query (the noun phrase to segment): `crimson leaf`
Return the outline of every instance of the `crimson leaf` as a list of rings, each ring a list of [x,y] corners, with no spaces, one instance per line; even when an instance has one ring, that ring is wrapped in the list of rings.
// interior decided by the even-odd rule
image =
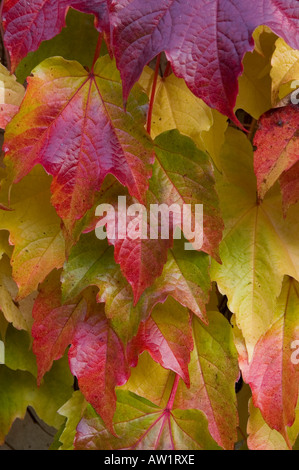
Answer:
[[[92,13],[96,15],[98,29],[107,31],[109,27],[109,18],[108,5],[111,0],[36,0],[32,1],[22,0],[8,0],[4,2],[3,13],[3,22],[5,30],[5,34],[4,38],[6,47],[10,54],[11,58],[12,71],[14,71],[20,60],[24,58],[29,52],[34,51],[38,48],[42,41],[51,39],[60,32],[65,25],[65,20],[67,9],[71,7],[85,13]]]
[[[277,34],[282,37],[294,48],[299,48],[299,41],[297,32],[299,25],[299,2],[295,0],[259,0],[251,3],[246,0],[161,0],[120,0],[113,3],[115,11],[112,16],[115,55],[124,85],[124,96],[126,100],[132,87],[139,78],[144,66],[160,52],[165,51],[176,75],[184,79],[193,93],[204,100],[209,105],[237,122],[233,111],[238,91],[238,77],[242,71],[242,60],[246,52],[252,50],[254,45],[252,34],[258,25],[267,25]]]

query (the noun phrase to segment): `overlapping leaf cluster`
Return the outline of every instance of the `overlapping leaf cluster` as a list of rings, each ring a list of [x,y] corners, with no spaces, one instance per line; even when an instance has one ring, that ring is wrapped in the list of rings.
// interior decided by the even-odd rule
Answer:
[[[0,365],[0,438],[3,442],[16,417],[23,418],[28,406],[33,406],[40,417],[59,430],[54,446],[61,449],[230,449],[241,447],[253,449],[292,449],[299,433],[298,401],[299,367],[294,345],[299,344],[299,213],[298,209],[299,111],[294,89],[299,86],[298,53],[299,6],[297,0],[260,0],[253,5],[245,1],[115,0],[6,0],[2,5],[4,40],[10,72],[0,65],[0,126],[5,129],[0,194],[0,336],[5,345],[5,364]],[[171,225],[169,239],[140,239],[111,233],[106,219],[108,240],[97,239],[95,229],[101,222],[95,209],[100,203],[113,205],[117,220],[124,216],[117,203],[122,196],[128,205],[141,202],[148,210],[151,204],[203,204],[203,243],[201,251],[185,251],[186,232],[180,240],[172,237],[176,227]],[[242,378],[246,384],[237,399],[235,385]],[[155,67],[146,66],[155,58]]]

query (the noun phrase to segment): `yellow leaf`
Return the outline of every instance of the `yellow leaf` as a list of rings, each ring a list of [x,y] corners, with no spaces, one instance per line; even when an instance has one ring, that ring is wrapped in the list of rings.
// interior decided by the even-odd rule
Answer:
[[[271,79],[270,75],[271,65],[271,59],[276,38],[275,34],[270,34],[262,30],[259,33],[258,50],[246,54],[243,60],[243,65],[244,69],[242,74],[239,79],[239,92],[236,103],[235,110],[242,109],[249,113],[253,118],[258,119],[264,113],[272,107],[271,102]]]
[[[263,56],[264,54],[263,47],[261,43],[261,38],[260,40],[262,33],[264,33],[273,34],[271,30],[268,26],[263,25],[259,25],[255,30],[253,34],[253,38],[255,43],[255,49],[259,54]]]
[[[158,77],[152,118],[151,133],[153,138],[165,131],[174,129],[178,129],[181,133],[190,137],[202,148],[202,142],[200,136],[201,131],[207,131],[211,128],[213,121],[212,110],[200,99],[195,96],[187,87],[184,80],[178,78],[173,74],[165,78]],[[148,96],[150,97],[154,75],[154,71],[150,67],[145,67],[141,77],[139,83]]]
[[[0,210],[0,230],[8,230],[10,234],[10,243],[14,248],[11,260],[13,277],[19,288],[18,300],[31,294],[44,279],[53,269],[62,267],[65,259],[65,246],[60,224],[61,222],[50,202],[50,188],[51,178],[38,166],[33,169],[31,173],[20,182],[10,187],[9,178],[2,180],[0,199],[6,206],[10,206],[10,211]],[[10,201],[6,201],[10,190]]]
[[[287,444],[281,434],[277,431],[270,428],[266,423],[263,418],[259,409],[254,407],[252,403],[252,399],[250,399],[249,406],[249,412],[250,414],[248,424],[247,431],[249,435],[248,440],[248,446],[250,450],[288,450]]]
[[[222,146],[225,140],[225,133],[228,127],[228,122],[227,118],[216,110],[211,110],[213,118],[213,124],[208,131],[204,131],[204,130],[200,133],[199,140],[197,144],[200,149],[206,151],[211,157],[217,169],[221,172],[221,168],[220,155]]]
[[[275,44],[276,48],[272,58],[272,67],[271,71],[272,85],[272,99],[273,107],[282,99],[297,88],[299,87],[299,50],[295,50],[288,46],[283,39],[279,38]]]
[[[227,295],[229,309],[236,314],[236,322],[245,339],[249,360],[251,360],[254,347],[258,340],[269,328],[272,323],[278,297],[281,291],[282,283],[284,275],[289,275],[299,281],[299,255],[298,242],[299,219],[298,204],[291,207],[286,218],[283,217],[281,206],[281,195],[279,189],[275,186],[268,192],[262,203],[256,200],[256,179],[253,169],[253,151],[252,146],[244,134],[237,130],[230,128],[227,133],[227,139],[222,151],[222,162],[223,175],[218,177],[217,185],[225,228],[223,240],[220,246],[220,254],[222,265],[212,261],[211,272],[212,280],[216,281],[221,293]]]

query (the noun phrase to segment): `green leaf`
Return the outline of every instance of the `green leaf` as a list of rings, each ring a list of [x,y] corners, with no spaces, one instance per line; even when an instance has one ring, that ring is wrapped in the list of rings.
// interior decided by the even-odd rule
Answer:
[[[237,352],[234,345],[231,324],[218,312],[208,312],[209,325],[204,325],[198,318],[193,317],[192,327],[193,325],[194,348],[189,366],[190,381],[191,385],[189,390],[181,380],[179,385],[175,401],[176,408],[189,409],[194,408],[203,411],[208,419],[210,433],[217,443],[225,449],[233,449],[237,438],[238,418],[235,385],[239,375]]]
[[[159,135],[154,141],[156,157],[149,189],[148,203],[153,204],[155,203],[168,205],[177,204],[181,207],[185,204],[192,205],[192,215],[191,219],[194,224],[194,208],[196,204],[203,204],[203,227],[195,226],[198,233],[203,229],[203,243],[200,249],[218,259],[218,247],[222,237],[223,223],[220,216],[218,196],[215,190],[215,183],[213,169],[212,165],[207,155],[198,149],[190,138],[180,135],[176,129]],[[187,239],[192,240],[182,226],[181,228]]]
[[[118,391],[117,409],[114,420],[116,433],[120,437],[115,437],[108,433],[100,419],[89,406],[77,428],[75,444],[76,449],[95,449],[99,450],[116,449],[157,450],[217,450],[217,446],[209,436],[206,419],[202,413],[196,410],[175,410],[169,413],[145,399],[127,391]]]
[[[245,339],[250,361],[254,347],[258,340],[268,329],[273,319],[277,298],[281,290],[283,277],[287,274],[299,280],[299,254],[298,241],[299,219],[298,205],[293,205],[285,219],[282,214],[279,188],[275,187],[268,193],[262,203],[257,202],[256,179],[253,170],[253,151],[250,143],[244,134],[234,129],[230,129],[227,133],[227,139],[222,152],[222,163],[223,175],[219,175],[217,187],[220,195],[221,205],[225,226],[224,237],[220,247],[221,266],[213,261],[211,271],[211,278],[217,282],[221,293],[227,295],[229,309],[236,314],[236,323],[241,330]]]
[[[47,375],[44,382],[39,389],[37,386],[36,379],[28,372],[19,370],[13,371],[4,365],[0,365],[0,382],[4,385],[0,389],[0,442],[3,443],[6,436],[16,418],[24,419],[27,407],[32,405],[39,417],[49,425],[57,428],[63,423],[63,418],[57,412],[60,407],[67,401],[71,394],[72,390],[73,379],[69,371],[66,357],[54,365],[52,370]]]
[[[84,412],[88,404],[80,391],[75,391],[72,396],[58,411],[59,414],[66,418],[66,422],[64,426],[63,430],[59,436],[59,441],[60,443],[59,450],[74,450],[74,440],[76,433],[76,429],[78,424],[81,419]]]
[[[26,331],[19,331],[9,325],[6,332],[5,341],[5,365],[13,370],[17,370],[28,371],[35,377],[37,376],[37,370],[36,359],[32,351],[32,339]]]
[[[65,259],[65,245],[60,226],[60,220],[50,202],[50,186],[51,178],[38,165],[30,174],[19,183],[10,188],[9,176],[3,179],[0,196],[3,202],[8,200],[10,190],[10,211],[0,211],[0,230],[9,230],[10,234],[9,242],[14,246],[11,262],[13,269],[13,277],[19,288],[18,299],[24,298],[36,290],[38,284],[44,280],[47,275],[52,269],[61,267]]]

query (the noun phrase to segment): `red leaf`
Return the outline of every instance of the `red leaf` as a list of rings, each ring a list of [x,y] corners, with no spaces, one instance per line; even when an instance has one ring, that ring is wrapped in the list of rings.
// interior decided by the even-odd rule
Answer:
[[[27,91],[19,112],[6,129],[4,149],[14,164],[14,182],[18,181],[24,176],[38,163],[42,164],[48,173],[54,176],[51,189],[53,194],[52,201],[60,217],[64,220],[66,225],[71,226],[92,206],[95,191],[99,189],[103,180],[108,173],[112,173],[122,184],[127,186],[132,195],[143,202],[148,186],[148,180],[151,174],[150,165],[153,158],[150,141],[144,129],[146,107],[145,98],[138,87],[125,113],[122,107],[122,95],[119,75],[113,62],[106,56],[98,60],[94,68],[94,72],[89,74],[79,63],[56,57],[45,61],[35,69],[34,77],[29,78]]]
[[[298,341],[298,303],[299,295],[298,284],[294,279],[286,277],[283,284],[282,291],[277,303],[274,321],[265,334],[260,338],[255,347],[252,360],[249,364],[244,346],[238,337],[237,344],[239,355],[239,363],[242,370],[244,381],[250,385],[252,392],[253,403],[255,407],[259,408],[265,421],[271,429],[275,429],[281,433],[290,447],[287,426],[292,426],[295,420],[296,406],[298,398],[299,372],[298,364],[292,360],[292,343]]]
[[[35,302],[33,312],[34,322],[32,333],[34,339],[33,350],[37,358],[38,372],[38,383],[39,385],[43,376],[52,367],[53,361],[62,357],[66,349],[70,344],[69,357],[71,372],[77,377],[81,392],[101,417],[111,432],[113,433],[112,420],[116,404],[115,387],[124,384],[129,378],[129,369],[124,354],[124,348],[117,336],[111,328],[105,315],[103,304],[96,304],[94,289],[86,290],[72,302],[62,305],[61,298],[60,271],[54,270],[40,287],[40,292]]]
[[[299,161],[290,168],[290,169],[284,172],[281,176],[279,180],[280,185],[283,199],[283,207],[285,216],[290,206],[297,203],[299,200]]]
[[[97,21],[97,28],[108,32],[109,26],[109,18],[108,5],[111,0],[36,0],[32,1],[22,0],[6,0],[3,9],[3,23],[5,31],[4,39],[6,48],[10,52],[12,71],[14,71],[19,63],[29,52],[37,50],[42,41],[51,39],[60,32],[65,25],[65,19],[68,8],[71,7],[85,13],[95,14]]]
[[[114,246],[114,254],[115,260],[120,266],[122,272],[132,287],[134,295],[134,306],[138,302],[139,298],[147,287],[151,286],[155,279],[162,274],[163,267],[167,260],[167,254],[168,250],[172,245],[172,236],[167,239],[150,239],[149,215],[147,210],[147,238],[144,239],[139,236],[135,239],[133,234],[142,229],[142,222],[141,217],[137,216],[137,212],[133,215],[128,214],[128,208],[137,202],[124,192],[120,185],[115,181],[103,195],[103,202],[110,203],[114,209],[114,213],[108,213],[102,221],[98,221],[97,226],[106,225],[107,229],[107,237],[110,244]],[[118,204],[118,196],[125,194],[125,199],[123,203]],[[120,233],[118,225],[123,223],[122,231],[126,232]],[[114,237],[111,230],[114,226]],[[146,206],[141,207],[146,211]],[[124,214],[126,214],[126,218],[124,220]]]
[[[259,196],[262,200],[269,188],[279,179],[281,184],[285,213],[290,204],[297,202],[298,188],[294,177],[296,177],[296,169],[295,165],[299,159],[299,135],[298,130],[299,108],[295,105],[290,105],[286,107],[272,110],[264,114],[261,118],[259,124],[259,128],[255,135],[254,144],[257,149],[254,156],[254,167],[257,180],[257,184]]]
[[[285,347],[284,343],[283,319],[274,324],[271,328],[261,339],[256,346],[253,359],[249,366],[248,373],[245,377],[252,390],[254,406],[260,409],[265,420],[270,427],[280,432],[285,438],[288,444],[288,437],[286,431],[286,426],[290,426],[294,423],[295,417],[295,411],[298,395],[299,376],[298,369],[290,360],[291,352]]]
[[[64,305],[61,304],[60,271],[54,270],[46,279],[40,288],[40,291],[34,305],[33,312],[34,323],[32,329],[32,335],[34,339],[33,346],[33,351],[37,358],[38,374],[38,384],[40,384],[43,377],[46,372],[51,369],[54,360],[60,359],[71,342],[75,331],[76,326],[79,320],[85,317],[87,308],[86,302],[82,299],[79,301]]]
[[[299,22],[299,4],[297,0],[260,0],[256,3],[245,0],[213,0],[208,2],[204,0],[165,0],[157,2],[156,0],[120,0],[114,3],[115,11],[111,19],[115,27],[114,36],[115,55],[124,85],[124,96],[126,100],[132,87],[139,78],[144,66],[160,52],[165,51],[175,74],[179,77],[184,78],[188,86],[195,95],[201,98],[209,105],[238,122],[233,111],[238,90],[238,77],[242,71],[242,60],[245,53],[252,50],[254,45],[252,34],[258,25],[268,25],[277,34],[283,37],[293,48],[299,48],[298,32]]]
[[[110,431],[114,434],[112,423],[113,416],[116,408],[116,400],[115,387],[125,384],[129,377],[129,369],[125,359],[123,346],[114,332],[109,326],[108,322],[104,314],[98,312],[78,325],[72,341],[72,345],[69,351],[69,358],[71,371],[78,379],[80,389],[88,401],[94,408],[101,417]]]
[[[188,365],[190,361],[190,353],[193,349],[193,343],[191,321],[187,310],[179,305],[176,301],[169,299],[166,303],[158,306],[154,309],[149,319],[140,326],[138,333],[129,346],[129,354],[131,358],[131,362],[135,367],[139,356],[143,351],[148,351],[154,360],[160,364],[165,368],[176,372],[184,381],[189,388],[190,382],[188,369]]]

